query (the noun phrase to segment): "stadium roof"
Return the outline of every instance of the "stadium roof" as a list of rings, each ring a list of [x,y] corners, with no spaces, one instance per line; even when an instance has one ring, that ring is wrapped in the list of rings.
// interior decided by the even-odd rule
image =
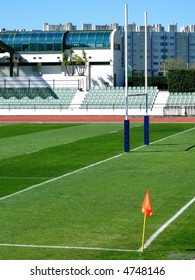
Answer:
[[[75,31],[67,32],[65,36],[65,48],[110,48],[110,35],[112,31],[108,30],[106,31]]]
[[[0,40],[1,40],[8,45],[12,47],[15,51],[20,52],[49,52],[62,51],[63,47],[64,32],[7,32],[9,33],[4,32],[0,34]]]
[[[54,31],[53,32],[49,31],[43,31],[11,32],[0,32],[0,39],[7,47],[16,52],[62,52],[66,49],[75,48],[110,48],[110,35],[113,30],[108,30],[104,31]]]

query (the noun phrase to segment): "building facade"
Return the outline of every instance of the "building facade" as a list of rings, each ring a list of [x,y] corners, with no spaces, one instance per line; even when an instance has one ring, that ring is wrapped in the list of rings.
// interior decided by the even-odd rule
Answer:
[[[7,31],[3,28],[0,32],[0,40],[9,47],[13,49],[13,54],[10,61],[10,54],[2,50],[0,54],[0,76],[9,76],[10,74],[14,76],[42,76],[43,78],[68,79],[64,62],[64,53],[73,50],[74,55],[81,56],[83,49],[87,58],[85,75],[81,78],[85,80],[85,87],[108,85],[113,86],[120,86],[124,85],[124,29],[117,24],[101,25],[83,24],[83,30],[79,30],[71,23],[56,25],[51,25],[45,22],[44,27],[44,31],[27,31],[23,30]],[[147,29],[148,65],[148,76],[157,76],[166,74],[166,60],[182,60],[185,64],[187,68],[195,68],[195,25],[185,26],[181,29],[182,33],[177,31],[177,23],[168,26],[167,32],[161,24],[148,25]],[[128,24],[128,68],[131,75],[140,76],[145,76],[145,27],[134,24]],[[77,79],[75,72],[71,79]]]
[[[11,49],[10,53],[2,50],[0,54],[0,76],[5,77],[10,75],[18,77],[39,76],[46,80],[51,80],[62,81],[67,84],[67,81],[73,81],[70,83],[81,81],[80,88],[88,89],[94,86],[119,86],[123,85],[124,79],[123,52],[121,33],[116,30],[104,30],[94,31],[53,31],[11,32],[0,32],[0,39],[3,45]],[[85,72],[81,74],[75,70],[74,73],[68,73],[67,68],[68,67],[64,61],[64,57],[74,53],[74,57],[77,58],[82,57],[84,51],[86,59],[85,64]],[[72,63],[76,64],[76,60]]]
[[[186,64],[186,68],[195,68],[195,32],[168,32],[165,31],[161,32],[148,32],[147,42],[148,52],[148,76],[156,76],[164,74],[166,71],[166,69],[162,70],[165,64],[166,60],[182,60]],[[144,54],[145,50],[145,35],[144,31],[139,32],[137,31],[128,31],[128,63],[133,72],[134,75],[144,75],[145,68],[144,64],[145,58]]]

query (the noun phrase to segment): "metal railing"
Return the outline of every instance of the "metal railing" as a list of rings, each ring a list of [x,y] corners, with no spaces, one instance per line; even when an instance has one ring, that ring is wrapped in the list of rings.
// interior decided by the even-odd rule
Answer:
[[[30,78],[19,78],[15,77],[11,79],[9,77],[7,78],[0,78],[0,86],[1,88],[16,87],[28,87],[26,88],[35,87],[50,87],[54,89],[54,88],[59,87],[73,87],[79,89],[83,88],[83,85],[84,83],[82,79],[72,80],[61,80],[57,79],[45,80],[38,77],[38,78],[34,77]]]

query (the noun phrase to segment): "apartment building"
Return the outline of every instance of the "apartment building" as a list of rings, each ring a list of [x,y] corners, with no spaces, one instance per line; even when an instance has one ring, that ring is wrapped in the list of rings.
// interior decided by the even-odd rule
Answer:
[[[156,76],[160,75],[165,74],[166,70],[162,68],[166,60],[182,60],[186,64],[186,68],[195,68],[195,32],[175,32],[163,31],[159,32],[153,31],[149,31],[147,35],[148,59],[148,76]],[[128,63],[133,72],[134,75],[144,75],[145,67],[144,60],[145,62],[145,35],[144,30],[138,32],[136,31],[128,31]]]

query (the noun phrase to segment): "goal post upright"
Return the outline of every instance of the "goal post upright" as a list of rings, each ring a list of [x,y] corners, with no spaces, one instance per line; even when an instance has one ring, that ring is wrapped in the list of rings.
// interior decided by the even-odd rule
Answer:
[[[124,43],[125,47],[125,111],[124,130],[124,152],[129,152],[130,150],[130,124],[128,112],[128,6],[129,5],[125,4],[125,45]]]
[[[147,51],[148,47],[147,49],[147,12],[144,13],[145,23],[145,93],[146,101],[145,99],[146,104],[145,109],[146,107],[146,110],[144,118],[144,143],[145,145],[149,145],[149,123],[148,106],[148,62],[147,55],[148,57]]]

